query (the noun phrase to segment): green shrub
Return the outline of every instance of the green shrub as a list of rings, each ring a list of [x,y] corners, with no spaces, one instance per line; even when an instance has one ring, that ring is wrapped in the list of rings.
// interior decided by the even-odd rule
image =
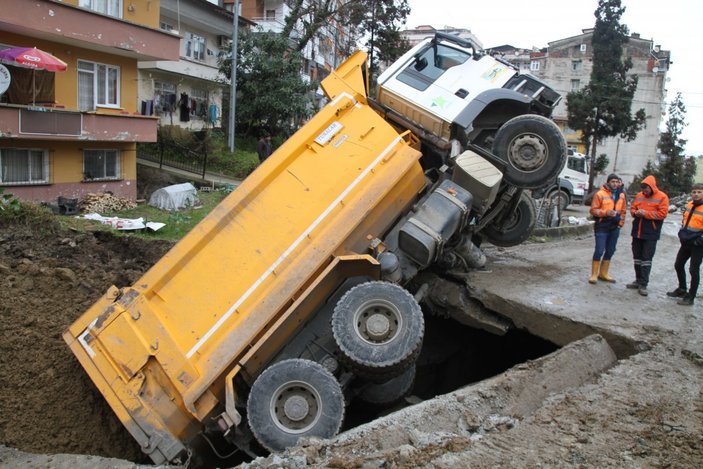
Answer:
[[[257,140],[253,138],[237,138],[235,142],[235,152],[230,152],[226,135],[220,130],[206,130],[198,132],[191,132],[176,126],[161,126],[159,130],[157,143],[138,144],[138,153],[143,154],[148,154],[154,159],[158,159],[163,155],[164,161],[176,161],[184,163],[198,163],[202,166],[203,159],[207,154],[207,171],[217,173],[236,178],[244,178],[254,170],[258,164],[258,157],[256,151]]]
[[[48,208],[34,203],[21,201],[10,193],[5,193],[3,188],[0,188],[0,227],[16,224],[36,227],[40,231],[48,233],[52,233],[57,230],[58,225],[52,213]]]

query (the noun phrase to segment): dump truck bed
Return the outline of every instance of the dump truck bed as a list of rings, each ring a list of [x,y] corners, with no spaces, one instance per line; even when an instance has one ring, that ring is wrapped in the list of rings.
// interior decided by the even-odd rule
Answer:
[[[426,183],[419,163],[420,153],[411,147],[413,137],[399,134],[367,105],[364,90],[340,71],[326,81],[333,100],[267,160],[139,280],[130,288],[112,289],[72,325],[63,337],[126,427],[156,463],[173,459],[216,407],[224,405],[224,376],[243,365],[242,360],[251,349],[268,347],[263,341],[270,329],[338,256],[367,253],[368,237],[380,236],[413,202]],[[365,62],[365,54],[361,54],[347,66]]]

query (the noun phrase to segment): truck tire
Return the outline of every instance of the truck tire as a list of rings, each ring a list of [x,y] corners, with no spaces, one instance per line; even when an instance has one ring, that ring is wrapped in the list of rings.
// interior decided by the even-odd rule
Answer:
[[[506,163],[504,178],[506,182],[519,187],[529,189],[539,188],[555,180],[563,168],[566,162],[566,142],[560,130],[556,124],[543,116],[529,114],[515,117],[501,126],[495,136],[492,149],[493,153]]]
[[[568,192],[561,189],[557,189],[548,193],[547,197],[550,206],[555,207],[558,205],[561,211],[565,210],[567,206],[571,204],[571,198]]]
[[[508,247],[517,245],[528,239],[534,229],[536,222],[536,209],[533,199],[525,193],[522,193],[515,209],[507,218],[502,218],[486,226],[481,233],[492,245],[503,247]]]
[[[360,376],[378,382],[382,382],[399,375],[415,362],[420,351],[424,334],[424,320],[420,306],[412,295],[400,286],[388,282],[374,281],[358,285],[348,291],[336,304],[331,320],[334,339],[341,352],[343,362]]]
[[[416,367],[414,363],[406,370],[402,374],[383,383],[368,383],[359,393],[358,398],[368,404],[375,406],[389,406],[395,404],[405,397],[409,393],[413,386],[416,374]]]
[[[300,437],[310,437],[329,438],[337,434],[341,426],[344,415],[344,397],[340,386],[334,376],[321,365],[313,361],[302,359],[290,359],[276,363],[264,371],[256,380],[251,389],[247,404],[247,415],[250,429],[262,446],[271,451],[281,451],[288,447],[295,446]]]

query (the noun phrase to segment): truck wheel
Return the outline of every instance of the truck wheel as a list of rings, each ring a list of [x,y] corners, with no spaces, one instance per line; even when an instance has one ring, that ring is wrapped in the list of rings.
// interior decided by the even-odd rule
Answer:
[[[556,190],[549,193],[547,197],[548,197],[549,205],[553,207],[559,206],[559,208],[561,211],[565,210],[567,206],[571,203],[570,197],[568,193],[562,190]]]
[[[554,122],[542,116],[529,114],[515,117],[501,126],[496,134],[492,149],[493,153],[505,162],[507,166],[504,177],[507,183],[523,188],[534,189],[544,186],[557,178],[566,163],[566,142],[559,128]]]
[[[271,451],[280,451],[295,445],[301,437],[313,437],[329,438],[337,434],[341,426],[344,414],[344,397],[340,386],[334,376],[321,365],[313,361],[302,359],[289,359],[277,363],[265,370],[256,380],[252,386],[247,404],[248,421],[251,431],[262,446]]]
[[[400,374],[413,364],[419,354],[424,334],[424,320],[420,306],[412,295],[400,286],[388,282],[374,281],[358,285],[347,292],[336,304],[332,317],[332,328],[335,341],[339,347],[344,362],[360,376],[375,381],[385,381]]]
[[[533,199],[529,195],[522,193],[515,209],[511,214],[492,223],[484,228],[481,233],[488,241],[496,246],[507,247],[518,245],[528,239],[534,228],[536,221],[536,211]]]
[[[416,367],[414,363],[402,374],[383,383],[370,383],[365,386],[357,397],[368,404],[379,406],[388,406],[397,403],[409,393],[413,386],[416,374]]]

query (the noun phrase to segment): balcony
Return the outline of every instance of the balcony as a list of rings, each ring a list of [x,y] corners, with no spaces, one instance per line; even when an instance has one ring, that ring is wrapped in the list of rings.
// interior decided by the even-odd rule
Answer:
[[[125,142],[155,142],[157,138],[157,125],[158,119],[155,117],[124,113],[81,112],[50,107],[38,106],[24,106],[8,104],[0,104],[0,138],[11,138],[19,140],[86,141],[108,142],[112,141]]]
[[[46,0],[33,0],[32,2],[18,1],[2,2],[2,13],[0,17],[0,30],[48,41],[58,44],[65,44],[141,60],[179,60],[179,37],[173,34],[120,19],[99,14],[61,2]]]

